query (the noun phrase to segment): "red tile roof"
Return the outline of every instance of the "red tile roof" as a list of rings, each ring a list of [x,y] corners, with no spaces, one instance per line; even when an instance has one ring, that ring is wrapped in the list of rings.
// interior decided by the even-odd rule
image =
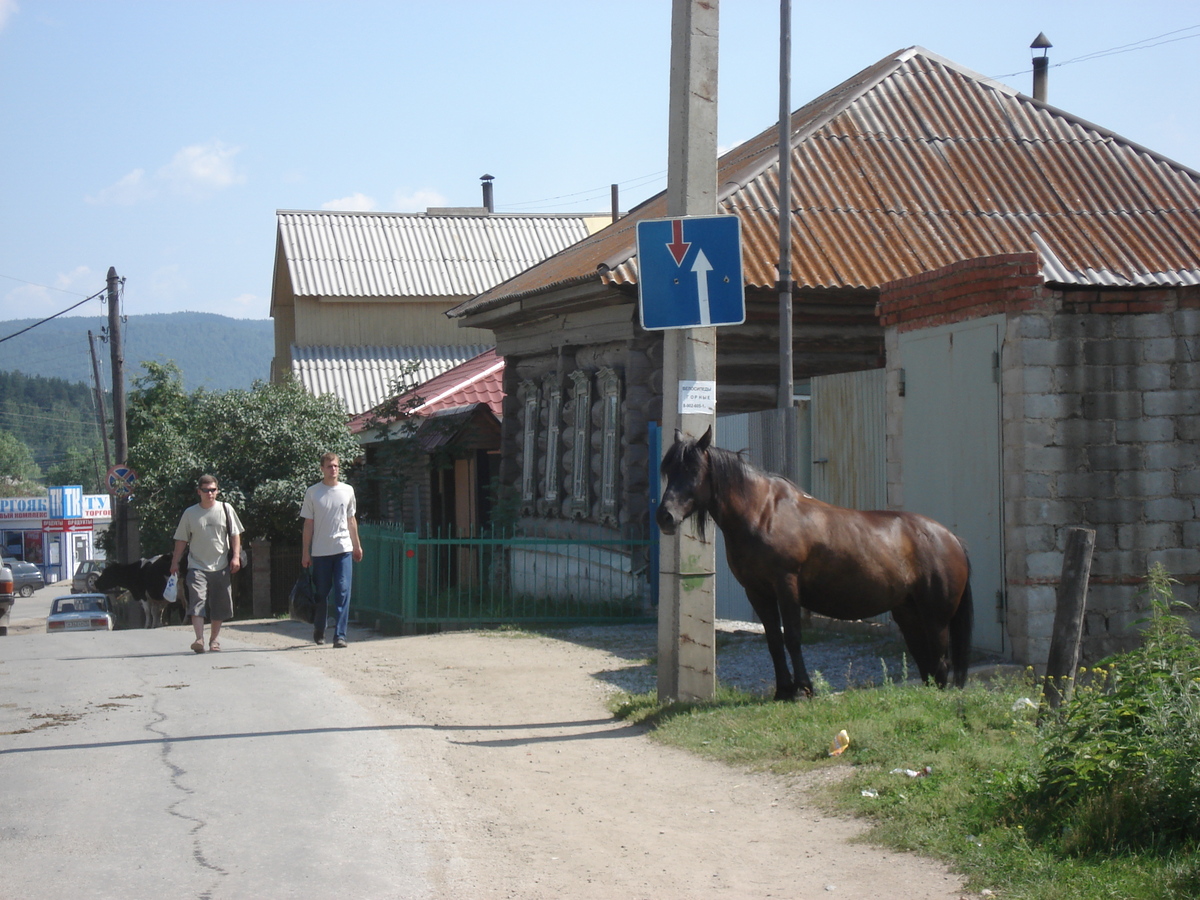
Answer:
[[[495,349],[490,349],[394,398],[397,408],[411,407],[412,413],[423,416],[454,408],[486,403],[498,420],[503,418],[503,387],[504,359],[497,356]],[[373,410],[350,420],[350,430],[356,434],[366,429],[375,414]]]

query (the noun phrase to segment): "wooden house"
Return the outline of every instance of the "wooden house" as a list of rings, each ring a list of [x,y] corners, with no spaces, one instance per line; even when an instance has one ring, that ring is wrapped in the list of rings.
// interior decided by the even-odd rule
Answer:
[[[1134,642],[1141,603],[1136,590],[1149,564],[1162,561],[1180,582],[1181,599],[1195,600],[1200,579],[1200,476],[1195,461],[1200,415],[1200,173],[924,49],[910,48],[885,58],[797,110],[791,118],[794,377],[800,389],[831,375],[877,370],[887,505],[932,514],[964,537],[973,556],[977,644],[1023,663],[1045,662],[1067,528],[1084,525],[1098,531],[1083,656],[1092,661]],[[506,362],[501,477],[520,494],[525,528],[552,535],[647,533],[649,498],[660,489],[647,436],[662,407],[661,339],[638,326],[635,223],[667,215],[661,194],[595,235],[450,310],[461,326],[489,331]],[[778,133],[774,125],[718,160],[718,208],[741,219],[747,310],[746,324],[719,329],[717,340],[717,415],[772,407],[778,375],[777,233]]]

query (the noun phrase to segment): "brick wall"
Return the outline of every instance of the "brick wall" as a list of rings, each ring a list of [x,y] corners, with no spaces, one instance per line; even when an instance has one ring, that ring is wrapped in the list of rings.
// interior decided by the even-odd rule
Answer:
[[[889,373],[888,470],[890,503],[903,506],[902,401],[899,391],[898,333],[1003,313],[1007,318],[1001,357],[1002,449],[1007,629],[1014,661],[1041,666],[1047,655],[1067,529],[1075,525],[1096,529],[1097,537],[1087,609],[1083,661],[1090,662],[1133,645],[1146,606],[1137,593],[1148,566],[1160,561],[1181,581],[1175,596],[1195,606],[1200,596],[1200,303],[1200,287],[1106,290],[1055,290],[1041,284],[1035,253],[970,260],[890,284],[881,289],[879,312],[885,326]]]

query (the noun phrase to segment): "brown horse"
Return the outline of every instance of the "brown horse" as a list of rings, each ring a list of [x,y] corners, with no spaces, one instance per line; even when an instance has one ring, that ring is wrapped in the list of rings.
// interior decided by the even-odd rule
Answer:
[[[711,446],[711,426],[699,440],[687,439],[678,431],[660,466],[667,483],[656,517],[663,534],[671,535],[686,518],[696,513],[701,534],[710,515],[724,534],[729,565],[762,622],[776,674],[776,699],[793,699],[799,690],[810,696],[813,689],[801,655],[801,607],[837,619],[861,619],[891,611],[922,677],[944,688],[952,665],[956,687],[965,685],[973,622],[969,561],[964,546],[946,527],[924,516],[900,511],[860,511],[840,508],[813,498],[785,478],[758,470],[738,454]],[[795,675],[788,668],[785,646],[792,659]]]

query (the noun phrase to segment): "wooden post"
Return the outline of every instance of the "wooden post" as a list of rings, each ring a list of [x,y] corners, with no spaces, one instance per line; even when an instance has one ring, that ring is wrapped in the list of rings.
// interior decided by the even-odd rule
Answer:
[[[1096,531],[1083,528],[1071,528],[1068,532],[1056,608],[1051,645],[1047,662],[1043,691],[1044,701],[1043,712],[1056,710],[1068,696],[1078,663],[1084,612]]]
[[[667,212],[670,217],[714,215],[717,207],[716,159],[717,99],[718,0],[673,0],[672,20]],[[711,527],[702,540],[691,518],[681,526],[674,537],[664,536],[660,543],[658,643],[658,697],[662,700],[705,700],[715,696],[715,542]],[[668,449],[677,429],[697,439],[716,421],[713,414],[684,413],[680,407],[679,384],[681,380],[716,383],[716,342],[715,327],[664,330],[662,449]]]

